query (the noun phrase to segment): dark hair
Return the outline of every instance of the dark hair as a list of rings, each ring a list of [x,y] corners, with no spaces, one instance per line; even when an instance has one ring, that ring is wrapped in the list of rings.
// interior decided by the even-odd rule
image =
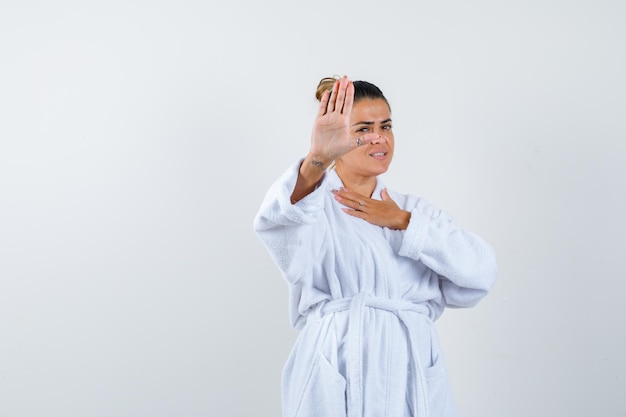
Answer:
[[[375,85],[366,81],[353,81],[355,91],[354,96],[354,101],[355,103],[363,99],[383,99],[390,109],[389,103],[381,90]],[[316,97],[318,101],[321,99],[325,91],[332,89],[335,81],[340,78],[336,76],[334,77],[324,77],[319,83],[316,92]]]

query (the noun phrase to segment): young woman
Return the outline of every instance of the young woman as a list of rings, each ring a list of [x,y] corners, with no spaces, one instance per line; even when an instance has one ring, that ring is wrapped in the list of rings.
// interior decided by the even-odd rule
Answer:
[[[319,110],[313,126],[310,151],[306,157],[296,162],[271,186],[254,221],[254,227],[289,285],[291,323],[301,331],[283,371],[283,417],[361,417],[452,416],[456,415],[433,322],[441,315],[445,307],[472,307],[486,294],[496,279],[496,264],[493,249],[477,236],[459,227],[448,215],[420,198],[388,191],[378,176],[387,171],[393,157],[394,143],[390,106],[380,89],[371,83],[325,77],[318,86]]]

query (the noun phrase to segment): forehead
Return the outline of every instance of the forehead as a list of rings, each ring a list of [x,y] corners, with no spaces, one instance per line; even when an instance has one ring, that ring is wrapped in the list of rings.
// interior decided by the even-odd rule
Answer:
[[[389,107],[385,100],[381,99],[361,99],[353,104],[351,116],[351,121],[354,123],[365,121],[370,122],[378,122],[390,119],[391,117]]]

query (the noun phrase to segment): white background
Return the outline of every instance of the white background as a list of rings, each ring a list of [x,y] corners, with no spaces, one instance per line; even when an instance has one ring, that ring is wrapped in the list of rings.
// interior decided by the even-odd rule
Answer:
[[[252,229],[252,220],[268,187],[280,173],[306,152],[316,104],[313,94],[319,78],[337,74],[370,81],[381,87],[392,104],[397,156],[384,182],[397,191],[421,195],[454,215],[459,223],[487,239],[496,249],[501,277],[490,295],[474,309],[447,311],[437,323],[458,407],[462,416],[626,416],[625,274],[626,82],[626,3],[617,0],[429,1],[171,1],[44,2],[3,0],[0,4],[0,417],[280,416],[280,371],[297,333],[288,324],[286,286]]]

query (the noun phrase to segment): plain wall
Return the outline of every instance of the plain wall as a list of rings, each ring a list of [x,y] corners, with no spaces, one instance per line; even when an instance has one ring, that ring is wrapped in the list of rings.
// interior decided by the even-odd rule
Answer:
[[[460,224],[487,239],[497,251],[500,277],[491,294],[472,310],[447,310],[437,324],[461,416],[622,416],[626,413],[624,273],[626,146],[626,4],[622,1],[343,1],[291,2],[285,0],[210,2],[196,0],[61,2],[3,1],[0,5],[0,417],[280,416],[280,371],[297,333],[288,326],[286,286],[251,226],[266,189],[284,170],[307,151],[316,104],[313,94],[319,78],[335,74],[371,81],[383,89],[392,105],[397,154],[384,182],[396,191],[420,195],[452,214]]]

